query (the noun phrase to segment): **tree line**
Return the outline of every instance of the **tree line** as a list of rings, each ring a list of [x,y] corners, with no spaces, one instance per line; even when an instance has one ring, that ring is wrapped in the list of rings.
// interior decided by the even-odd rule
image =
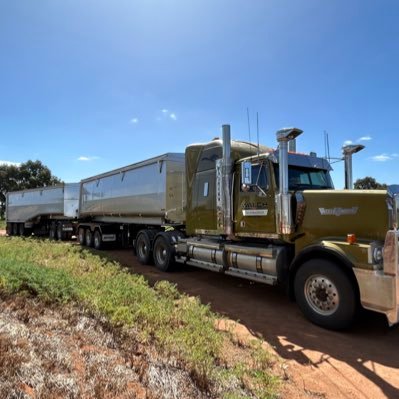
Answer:
[[[60,179],[54,176],[49,168],[40,161],[38,160],[35,161],[29,160],[28,161],[19,165],[14,165],[0,164],[0,217],[4,218],[6,202],[6,193],[12,191],[48,186],[63,183]]]
[[[387,189],[387,184],[377,182],[375,178],[367,176],[366,177],[359,179],[356,180],[354,184],[354,188],[357,189]]]

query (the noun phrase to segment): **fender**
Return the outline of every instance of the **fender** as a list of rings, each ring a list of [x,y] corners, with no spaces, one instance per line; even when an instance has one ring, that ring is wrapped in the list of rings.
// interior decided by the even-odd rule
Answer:
[[[354,265],[353,264],[343,250],[330,242],[328,246],[321,242],[319,243],[308,246],[295,256],[288,269],[288,292],[290,299],[294,299],[293,286],[295,275],[300,265],[308,260],[317,258],[324,259],[333,260],[345,270],[351,278],[358,292],[358,285],[353,270]]]

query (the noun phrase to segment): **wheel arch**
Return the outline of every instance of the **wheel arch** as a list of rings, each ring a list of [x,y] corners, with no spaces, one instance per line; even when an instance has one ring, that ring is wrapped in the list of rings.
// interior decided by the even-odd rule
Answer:
[[[291,300],[295,300],[294,285],[295,276],[300,267],[306,262],[313,259],[321,259],[333,262],[345,272],[350,279],[354,288],[356,291],[356,296],[359,301],[360,295],[360,291],[353,269],[354,265],[342,252],[337,249],[319,245],[315,245],[306,248],[297,255],[293,260],[289,268],[288,289],[289,296]]]

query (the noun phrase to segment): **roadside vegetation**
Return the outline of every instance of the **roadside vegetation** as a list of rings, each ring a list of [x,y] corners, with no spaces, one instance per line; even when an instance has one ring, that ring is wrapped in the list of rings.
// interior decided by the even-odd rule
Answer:
[[[5,219],[1,219],[0,217],[0,230],[5,230],[6,228],[6,223]]]
[[[204,396],[229,399],[250,398],[272,398],[278,396],[279,380],[271,370],[277,361],[256,341],[247,343],[237,342],[231,333],[222,332],[215,329],[220,316],[211,312],[208,306],[202,305],[198,299],[179,293],[175,286],[165,281],[160,282],[151,288],[143,277],[135,274],[117,264],[80,247],[67,244],[15,237],[9,238],[0,238],[0,294],[4,298],[15,296],[31,298],[49,306],[74,307],[86,312],[97,320],[102,320],[119,340],[129,338],[129,346],[155,347],[169,365],[185,371],[195,386]],[[0,382],[3,377],[0,363]]]

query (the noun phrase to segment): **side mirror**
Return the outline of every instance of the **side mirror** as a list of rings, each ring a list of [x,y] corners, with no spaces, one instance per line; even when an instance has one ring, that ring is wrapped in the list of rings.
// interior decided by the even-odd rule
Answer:
[[[252,165],[250,161],[243,161],[241,165],[241,181],[242,185],[246,185],[248,186],[252,184]]]

